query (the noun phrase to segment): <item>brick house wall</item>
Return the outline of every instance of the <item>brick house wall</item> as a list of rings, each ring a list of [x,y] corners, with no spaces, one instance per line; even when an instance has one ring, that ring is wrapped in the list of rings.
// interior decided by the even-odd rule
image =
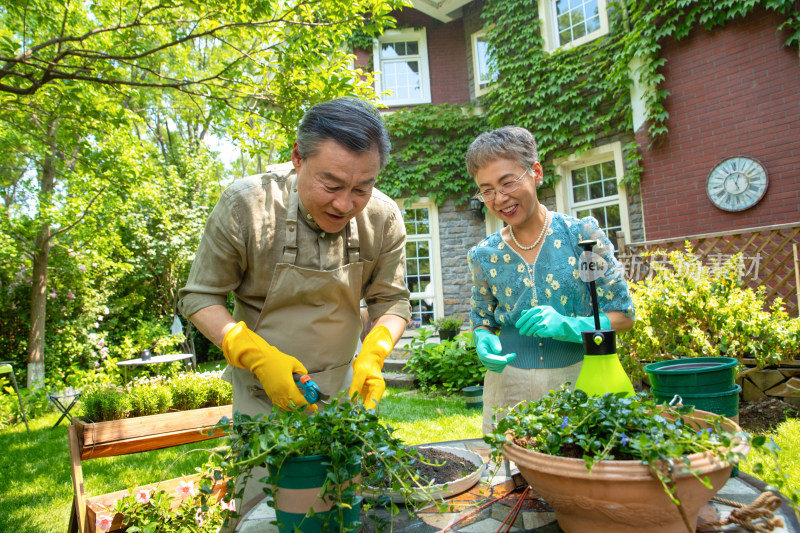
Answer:
[[[665,78],[662,88],[670,93],[666,101],[668,134],[664,142],[648,150],[644,149],[642,191],[646,238],[652,240],[794,222],[800,219],[800,96],[800,62],[797,49],[784,47],[787,32],[775,33],[782,20],[772,12],[757,10],[750,16],[709,32],[700,26],[681,41],[664,40],[661,54],[668,60],[663,70]],[[722,158],[743,155],[758,159],[767,170],[770,184],[765,196],[756,206],[742,212],[730,213],[717,209],[709,200],[705,191],[707,175]],[[644,127],[636,134],[640,145],[645,148],[649,144]]]
[[[479,243],[485,236],[486,232],[484,222],[476,217],[466,206],[455,206],[453,201],[448,199],[438,210],[440,235],[440,252],[442,272],[443,288],[444,314],[449,315],[460,313],[467,317],[470,309],[469,301],[471,292],[472,282],[467,262],[467,253],[469,249]]]

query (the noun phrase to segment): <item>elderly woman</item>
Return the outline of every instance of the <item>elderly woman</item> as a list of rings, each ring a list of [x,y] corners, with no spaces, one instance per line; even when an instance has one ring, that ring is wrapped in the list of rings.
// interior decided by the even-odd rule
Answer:
[[[503,229],[487,237],[469,251],[468,258],[473,280],[470,318],[479,359],[488,369],[484,385],[483,432],[491,431],[496,408],[515,404],[524,400],[536,400],[564,384],[576,382],[584,355],[581,332],[595,328],[588,284],[581,280],[579,260],[583,250],[578,243],[587,239],[597,240],[593,252],[602,257],[603,275],[596,281],[601,327],[621,331],[630,330],[636,317],[621,266],[613,254],[613,246],[592,216],[580,219],[550,211],[538,201],[536,188],[542,183],[543,175],[534,138],[530,132],[521,127],[507,126],[480,135],[473,141],[466,155],[467,168],[478,186],[477,198],[486,204],[489,211],[505,223]]]

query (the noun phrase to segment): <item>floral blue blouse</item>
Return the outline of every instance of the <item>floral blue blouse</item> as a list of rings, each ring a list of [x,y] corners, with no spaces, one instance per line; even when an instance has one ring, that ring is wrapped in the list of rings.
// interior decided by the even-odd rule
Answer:
[[[551,211],[551,221],[536,261],[530,265],[511,247],[504,242],[499,232],[489,235],[467,253],[473,281],[470,318],[471,327],[485,326],[500,334],[505,349],[510,334],[521,338],[514,325],[524,311],[536,305],[548,305],[561,314],[567,316],[592,316],[592,308],[588,282],[581,281],[579,259],[584,250],[578,244],[581,240],[592,239],[599,241],[592,251],[602,258],[598,266],[604,274],[595,281],[600,312],[618,311],[635,320],[635,311],[624,276],[623,266],[614,256],[614,248],[594,217],[579,219]],[[511,365],[524,368],[565,366],[582,359],[582,345],[562,347],[574,355],[563,354],[550,361],[537,353],[534,361],[518,353],[519,362]],[[536,338],[536,346],[550,352],[562,345],[574,345],[546,338],[546,346]]]

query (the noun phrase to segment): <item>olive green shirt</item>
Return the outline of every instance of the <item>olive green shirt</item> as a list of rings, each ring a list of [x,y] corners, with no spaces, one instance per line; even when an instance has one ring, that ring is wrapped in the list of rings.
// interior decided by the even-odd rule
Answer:
[[[226,305],[227,294],[233,292],[235,303],[233,316],[236,321],[244,321],[251,329],[255,326],[271,285],[275,266],[283,260],[286,220],[290,188],[296,188],[297,177],[291,163],[271,166],[266,173],[237,180],[224,191],[209,217],[186,284],[179,292],[179,309],[185,318],[210,305]],[[396,315],[408,320],[411,313],[408,290],[404,282],[406,233],[401,213],[395,202],[375,188],[365,209],[356,216],[363,273],[361,296],[366,302],[371,321],[385,314]],[[297,266],[315,270],[333,270],[347,265],[346,228],[331,235],[323,231],[314,223],[303,204],[299,201]]]

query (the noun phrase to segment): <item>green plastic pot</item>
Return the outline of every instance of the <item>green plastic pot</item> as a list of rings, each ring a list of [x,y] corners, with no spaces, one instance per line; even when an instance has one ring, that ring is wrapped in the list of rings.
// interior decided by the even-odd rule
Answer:
[[[738,417],[739,394],[742,388],[738,385],[734,385],[732,389],[724,392],[702,393],[683,393],[665,392],[655,389],[651,389],[652,394],[658,403],[670,403],[677,393],[680,397],[684,405],[689,405],[693,406],[697,409],[707,411],[730,418]]]
[[[279,529],[286,532],[301,531],[305,533],[315,533],[348,531],[357,531],[357,529],[347,529],[342,526],[339,516],[339,510],[330,498],[321,499],[320,494],[328,472],[326,464],[331,460],[322,455],[287,458],[279,469],[274,503]],[[355,522],[360,517],[360,501],[348,509],[343,509],[343,521],[345,525]],[[348,470],[352,479],[359,475],[361,465],[352,465]],[[313,516],[308,516],[309,510],[313,508],[314,512]]]
[[[471,408],[482,409],[483,405],[482,397],[483,393],[483,386],[469,386],[462,388],[462,390],[467,408]]]
[[[652,389],[658,390],[661,395],[671,394],[697,394],[730,393],[734,387],[738,364],[738,359],[727,357],[699,357],[662,361],[646,365],[643,369],[648,375]]]

